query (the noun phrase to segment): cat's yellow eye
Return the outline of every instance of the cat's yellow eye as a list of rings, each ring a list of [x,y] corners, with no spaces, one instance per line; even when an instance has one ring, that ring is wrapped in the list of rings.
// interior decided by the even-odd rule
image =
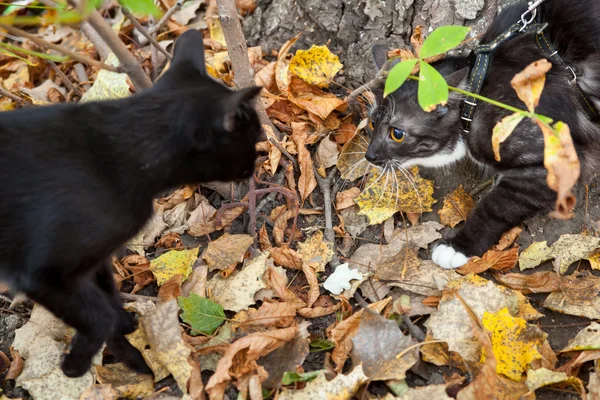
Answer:
[[[398,143],[402,143],[405,139],[407,134],[404,130],[392,127],[390,129],[390,136],[394,141]]]
[[[371,119],[368,120],[368,125],[371,130],[374,130],[374,127],[373,120]]]

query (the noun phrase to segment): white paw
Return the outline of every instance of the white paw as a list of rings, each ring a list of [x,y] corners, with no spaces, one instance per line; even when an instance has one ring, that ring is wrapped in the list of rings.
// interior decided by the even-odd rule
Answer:
[[[460,267],[468,262],[468,257],[449,246],[444,244],[440,244],[435,247],[432,255],[432,259],[436,264],[445,269],[455,269]]]

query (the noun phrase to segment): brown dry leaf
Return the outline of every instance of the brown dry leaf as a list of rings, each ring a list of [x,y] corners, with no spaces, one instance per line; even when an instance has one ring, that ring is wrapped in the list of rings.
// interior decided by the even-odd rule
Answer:
[[[142,326],[141,326],[133,332],[126,335],[127,340],[137,349],[140,351],[147,365],[152,371],[155,382],[159,381],[171,375],[168,369],[161,363],[156,354],[151,348]],[[152,303],[146,313],[155,310],[155,305]]]
[[[425,179],[420,177],[418,167],[413,167],[408,172],[400,171],[386,171],[385,176],[379,169],[373,169],[366,183],[366,189],[354,200],[360,207],[360,214],[368,216],[370,225],[380,224],[399,211],[423,213],[432,211],[432,206],[436,201],[433,197],[433,181]],[[410,178],[405,174],[410,174]]]
[[[512,229],[504,233],[499,242],[494,248],[496,250],[501,251],[505,250],[513,244],[521,233],[522,233],[523,229],[519,227],[513,227]]]
[[[268,283],[268,287],[274,292],[277,297],[282,300],[293,305],[295,309],[302,309],[306,307],[306,303],[296,297],[296,296],[291,290],[287,288],[287,283],[285,277],[281,276],[274,268],[269,267],[267,271],[266,279]]]
[[[296,215],[296,210],[288,210],[279,215],[273,228],[273,237],[277,246],[281,246],[284,244],[285,228],[286,230],[288,220]]]
[[[340,211],[355,205],[354,199],[360,194],[360,190],[357,186],[352,188],[345,191],[339,192],[336,195],[336,211]]]
[[[495,277],[499,282],[511,289],[520,291],[524,294],[535,293],[550,293],[560,290],[562,282],[562,277],[554,271],[546,271],[544,272],[538,272],[531,275],[526,275],[514,273],[502,274],[496,274]]]
[[[270,250],[270,253],[275,265],[293,269],[302,270],[303,263],[302,256],[297,252],[286,245],[286,246],[274,248]]]
[[[307,280],[309,284],[309,290],[307,302],[307,307],[309,308],[313,306],[313,305],[320,295],[319,284],[317,277],[317,274],[314,268],[309,264],[303,264],[303,271]]]
[[[337,143],[331,140],[332,138],[332,134],[322,139],[317,149],[316,156],[316,160],[319,166],[326,169],[336,165],[340,152],[339,152]]]
[[[23,360],[20,355],[19,351],[15,350],[11,345],[10,352],[12,360],[10,364],[10,368],[6,374],[5,379],[8,380],[16,379],[20,375],[23,368]]]
[[[473,257],[464,265],[456,270],[459,273],[465,275],[471,273],[479,274],[490,269],[498,271],[506,271],[511,269],[516,266],[519,254],[518,255],[519,248],[515,247],[505,251],[491,250],[487,251],[482,257]]]
[[[315,115],[324,120],[335,110],[340,108],[346,104],[345,102],[337,97],[333,93],[328,93],[314,86],[311,86],[295,76],[292,76],[290,81],[289,90],[289,100],[299,107]]]
[[[333,243],[324,240],[323,233],[322,231],[318,231],[303,242],[298,244],[298,253],[301,257],[304,263],[310,266],[317,272],[325,272],[325,267],[332,259],[334,254]]]
[[[165,282],[159,289],[158,293],[158,297],[162,302],[166,302],[172,299],[177,299],[181,294],[181,287],[183,280],[183,275],[179,274],[176,274]]]
[[[150,396],[154,391],[153,379],[151,375],[139,374],[131,371],[122,363],[110,364],[104,366],[96,365],[97,379],[99,383],[110,385],[116,392],[118,397],[133,398]]]
[[[340,125],[338,130],[332,134],[337,144],[343,145],[353,138],[357,131],[357,126],[352,123],[344,123]]]
[[[168,196],[157,200],[157,204],[162,207],[163,211],[169,210],[173,208],[177,205],[187,200],[193,196],[197,188],[197,185],[186,185],[181,188],[175,191]]]
[[[189,297],[191,292],[201,297],[206,297],[206,288],[208,271],[208,267],[202,264],[196,267],[189,276],[185,283],[182,285],[181,292],[182,297]]]
[[[210,218],[208,222],[204,223],[197,223],[193,225],[190,225],[189,230],[186,232],[192,236],[203,236],[216,231],[222,229],[230,224],[237,218],[244,213],[246,207],[242,206],[238,207],[232,208],[224,211],[221,217],[220,225],[217,224],[216,217],[216,213]],[[247,198],[245,198],[241,201],[247,201]]]
[[[191,353],[191,348],[184,342],[179,324],[179,307],[176,300],[174,299],[167,302],[157,304],[156,308],[145,315],[141,319],[141,324],[152,350],[160,362],[173,376],[177,382],[180,389],[183,393],[187,393],[187,384],[192,372],[192,366],[189,364],[188,359]]]
[[[207,288],[212,295],[212,299],[219,304],[226,310],[238,312],[246,309],[255,302],[254,296],[256,292],[266,287],[263,276],[272,263],[268,258],[270,252],[267,251],[252,259],[247,259],[242,269],[229,277],[225,278],[218,274],[208,281]]]
[[[251,316],[251,318],[243,322],[239,327],[258,326],[284,328],[290,327],[294,321],[296,316],[296,309],[292,304],[285,302],[273,302],[265,301],[255,314]]]
[[[234,266],[243,261],[245,253],[253,242],[253,238],[249,235],[240,234],[232,235],[227,233],[216,240],[209,243],[202,257],[207,263],[211,271],[218,270],[223,270],[228,268],[233,265]]]
[[[269,220],[272,220],[270,221],[275,222],[283,212],[287,210],[287,205],[283,204],[274,208],[273,209],[269,215]]]
[[[283,96],[287,96],[289,91],[290,80],[289,75],[289,63],[286,58],[291,48],[297,40],[298,40],[302,33],[298,34],[298,35],[284,43],[279,51],[277,61],[275,67],[275,76],[276,84],[280,92]]]
[[[191,212],[189,217],[187,221],[188,229],[189,233],[195,236],[202,236],[194,233],[201,233],[204,229],[204,231],[209,230],[210,221],[213,219],[217,211],[208,201],[204,196],[201,196],[199,203],[195,210]]]
[[[341,308],[341,304],[336,304],[336,305],[325,307],[317,306],[313,308],[305,308],[298,310],[298,314],[305,318],[310,319],[318,318],[335,313]]]
[[[210,378],[206,387],[206,391],[209,395],[210,399],[222,399],[226,388],[230,381],[234,379],[240,381],[252,374],[258,373],[263,382],[266,378],[266,371],[255,362],[261,357],[268,354],[277,348],[294,339],[298,333],[298,327],[294,326],[287,328],[265,332],[261,332],[253,333],[239,339],[230,345],[218,364],[214,374]]]
[[[533,63],[526,67],[523,71],[519,73],[511,80],[511,84],[517,93],[518,97],[525,103],[529,111],[533,113],[539,102],[545,84],[546,74],[552,67],[552,65],[548,60],[544,58]]]
[[[300,167],[300,177],[298,181],[298,188],[303,202],[310,195],[317,185],[317,182],[314,173],[313,165],[310,152],[308,150],[305,145],[308,137],[306,133],[298,129],[294,129],[295,123],[292,124],[293,131],[291,137],[296,145],[298,152],[298,160]]]
[[[481,367],[477,376],[470,384],[459,392],[457,396],[457,400],[494,400],[498,399],[497,394],[497,389],[499,377],[496,373],[496,367],[497,363],[493,352],[490,338],[485,331],[477,326],[473,326],[473,335],[480,340],[485,350],[486,355],[484,363]],[[500,398],[505,399],[505,397]]]
[[[591,275],[578,278],[573,275],[563,279],[561,285],[561,290],[551,293],[544,302],[543,306],[554,311],[593,319],[600,319],[600,278]]]
[[[6,371],[10,368],[11,362],[8,357],[4,352],[0,351],[0,373],[4,373]]]
[[[364,310],[363,308],[346,319],[340,322],[333,328],[329,334],[336,347],[334,349],[332,353],[332,359],[336,364],[335,371],[340,372],[349,356],[349,354],[352,349],[352,338],[356,336],[361,322]],[[368,308],[379,313],[392,301],[391,296],[375,303],[369,304]]]
[[[423,35],[423,27],[420,25],[418,25],[414,27],[413,32],[410,38],[410,43],[415,53],[416,54],[420,54],[420,50],[423,44],[425,39]],[[412,57],[415,58],[417,57]]]
[[[397,322],[385,318],[373,311],[364,310],[357,333],[352,339],[353,346],[351,356],[354,365],[362,364],[365,374],[373,381],[387,380],[391,379],[400,380],[406,378],[406,371],[419,361],[418,351],[416,347],[409,351],[405,351],[416,342],[408,335],[404,335],[398,326]],[[402,357],[396,358],[400,353],[405,353]]]
[[[300,390],[293,390],[285,388],[279,393],[278,400],[310,400],[321,399],[344,400],[348,400],[352,399],[357,391],[364,383],[368,381],[368,377],[363,372],[362,366],[357,366],[347,375],[339,374],[333,380],[328,381],[325,375],[325,372],[321,372],[314,380],[307,382],[305,387]]]
[[[538,123],[544,135],[544,165],[548,172],[547,179],[548,186],[553,190],[557,192],[557,197],[555,209],[551,214],[552,217],[562,219],[570,219],[573,215],[572,211],[576,202],[576,198],[571,190],[577,182],[580,175],[580,163],[573,142],[568,125],[558,121],[553,127],[552,131],[545,125],[538,121]]]
[[[275,72],[276,62],[271,62],[257,72],[254,77],[256,85],[262,87],[270,92],[274,92],[277,87],[277,84],[275,78]]]
[[[456,190],[449,195],[445,197],[443,207],[438,213],[439,214],[441,223],[452,228],[462,221],[466,221],[470,213],[475,207],[475,202],[470,194],[465,191],[461,184]]]
[[[406,276],[407,271],[416,271],[423,261],[418,256],[417,251],[409,245],[403,244],[401,247],[397,248],[399,250],[397,254],[389,258],[379,260],[373,275],[377,280],[401,280],[403,276]]]
[[[341,175],[342,179],[353,181],[365,175],[371,168],[371,166],[364,156],[369,144],[369,142],[366,137],[357,130],[353,137],[344,144],[336,165]]]
[[[96,384],[89,387],[79,398],[79,400],[116,400],[118,395],[116,391],[110,384]]]
[[[260,251],[264,251],[272,249],[272,245],[270,241],[266,227],[267,224],[263,224],[259,232],[259,239]]]

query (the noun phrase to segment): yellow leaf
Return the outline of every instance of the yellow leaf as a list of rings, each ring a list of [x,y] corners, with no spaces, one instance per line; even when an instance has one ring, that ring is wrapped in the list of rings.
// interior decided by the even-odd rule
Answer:
[[[129,96],[130,94],[129,85],[127,82],[127,73],[120,73],[104,70],[100,70],[97,75],[94,83],[90,89],[82,97],[81,102],[85,102],[101,100],[117,99]],[[105,62],[107,65],[118,66],[121,64],[112,51],[108,56]]]
[[[161,285],[175,275],[180,274],[187,278],[192,271],[192,266],[197,259],[199,247],[187,250],[172,250],[151,261],[150,269],[156,278],[159,286]]]
[[[224,234],[223,236],[209,243],[207,248],[203,255],[203,258],[207,263],[211,271],[214,270],[222,270],[243,261],[244,255],[249,246],[253,243],[253,238],[249,235],[245,235],[241,234],[237,235]]]
[[[308,50],[298,50],[290,63],[289,70],[294,74],[306,82],[322,88],[327,88],[335,76],[343,67],[339,60],[338,56],[333,54],[326,46],[318,46],[314,45]]]
[[[369,144],[369,142],[366,137],[357,131],[354,136],[348,141],[344,145],[336,163],[337,167],[341,174],[342,179],[353,181],[365,175],[371,167],[369,163],[364,156]]]
[[[218,18],[212,18],[210,19],[209,28],[210,38],[216,41],[220,44],[226,49],[227,45],[222,28],[220,21]]]
[[[465,191],[461,184],[456,190],[444,199],[444,204],[442,209],[438,211],[441,223],[447,226],[454,227],[459,223],[466,220],[470,213],[475,207],[475,202],[470,194]]]
[[[525,103],[530,112],[534,112],[535,107],[539,104],[539,100],[545,85],[546,73],[552,68],[552,64],[545,58],[531,64],[518,74],[511,80],[511,84],[517,93],[518,97]]]
[[[300,390],[294,390],[285,388],[279,393],[278,400],[312,400],[316,399],[347,400],[351,400],[362,384],[368,381],[368,377],[364,374],[362,365],[358,365],[347,375],[339,374],[332,380],[328,381],[323,370],[314,380],[307,382],[304,388]]]
[[[333,244],[325,240],[324,240],[322,231],[318,231],[304,242],[298,244],[298,252],[302,258],[302,260],[313,268],[317,272],[325,272],[325,265],[330,262],[334,255]]]
[[[574,387],[580,394],[584,392],[583,382],[579,379],[575,377],[570,377],[565,373],[552,371],[545,368],[539,368],[539,369],[527,371],[527,379],[525,383],[532,392],[542,387],[559,383],[565,383]]]
[[[522,252],[519,257],[519,265],[521,270],[530,269],[536,267],[542,263],[553,258],[552,252],[551,248],[547,246],[547,241],[537,242],[532,243],[529,247]]]
[[[562,122],[558,122],[553,126],[553,130],[548,129],[547,125],[537,121],[544,135],[544,165],[548,172],[547,179],[548,186],[557,193],[557,197],[555,209],[551,214],[554,218],[567,219],[571,218],[573,215],[571,211],[574,207],[576,203],[576,198],[571,191],[579,178],[580,172],[580,163],[573,142],[568,125]]]
[[[158,359],[154,351],[150,349],[150,345],[141,325],[137,330],[127,335],[126,336],[127,340],[137,349],[140,351],[147,365],[152,371],[155,381],[157,382],[169,376],[170,372],[166,368]]]
[[[506,307],[495,313],[485,312],[482,321],[483,327],[493,333],[491,337],[493,352],[497,362],[496,370],[498,374],[503,374],[511,379],[515,381],[520,381],[523,373],[532,362],[542,357],[538,350],[542,345],[543,336],[540,331],[536,331],[529,327],[524,319],[512,317]]]
[[[496,161],[501,161],[500,152],[500,144],[504,142],[512,133],[518,125],[525,117],[524,115],[517,113],[505,117],[494,126],[493,130],[492,141],[492,145]]]
[[[360,206],[360,214],[368,216],[370,225],[380,224],[399,211],[419,213],[432,211],[431,207],[435,202],[432,196],[433,192],[433,181],[424,179],[419,176],[418,167],[414,167],[409,171],[386,170],[385,174],[380,170],[373,168],[365,189],[354,201]]]
[[[588,256],[587,259],[590,263],[591,264],[591,268],[595,270],[600,270],[600,249],[598,249]]]

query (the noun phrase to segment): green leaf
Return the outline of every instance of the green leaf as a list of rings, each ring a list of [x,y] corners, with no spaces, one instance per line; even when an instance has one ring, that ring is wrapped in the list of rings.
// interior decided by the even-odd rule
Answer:
[[[178,303],[180,308],[183,312],[181,316],[182,320],[193,328],[190,334],[195,335],[201,334],[210,335],[225,321],[225,314],[222,306],[210,300],[191,293],[189,297],[178,297]]]
[[[384,97],[386,97],[391,93],[395,91],[402,86],[402,85],[406,80],[415,66],[418,60],[415,59],[403,61],[396,65],[390,70],[385,84]]]
[[[418,101],[422,108],[427,112],[434,111],[437,105],[444,105],[447,103],[449,94],[448,90],[448,86],[443,76],[434,68],[430,65],[422,61],[420,63],[420,71],[418,93]]]
[[[310,352],[314,353],[317,352],[329,350],[334,348],[336,345],[332,342],[328,340],[322,339],[316,339],[310,343]]]
[[[299,374],[294,372],[285,372],[283,376],[281,381],[283,385],[290,385],[299,382],[305,382],[310,381],[316,378],[322,371],[318,370],[317,371],[313,371]]]
[[[426,39],[421,48],[419,56],[423,59],[429,58],[446,52],[458,46],[464,39],[471,29],[472,28],[457,26],[443,26],[434,30]]]
[[[142,16],[146,16],[151,15],[157,17],[161,16],[161,11],[156,7],[153,0],[119,0],[120,4],[125,7],[134,14]]]

